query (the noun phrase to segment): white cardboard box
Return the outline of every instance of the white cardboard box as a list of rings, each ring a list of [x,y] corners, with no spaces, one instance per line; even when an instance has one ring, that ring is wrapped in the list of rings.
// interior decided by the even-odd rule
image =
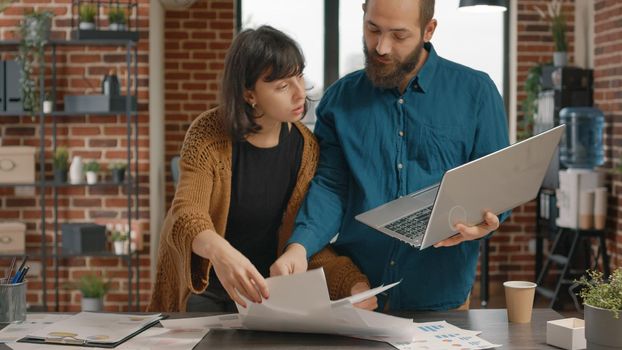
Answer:
[[[575,350],[586,349],[586,342],[584,333],[585,325],[584,320],[576,318],[567,318],[547,322],[546,340],[547,344],[570,350]]]

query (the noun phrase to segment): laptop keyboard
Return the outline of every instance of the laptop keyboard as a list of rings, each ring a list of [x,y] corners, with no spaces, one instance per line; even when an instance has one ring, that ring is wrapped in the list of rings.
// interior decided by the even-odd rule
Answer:
[[[429,206],[421,209],[415,212],[414,213],[385,225],[386,228],[402,235],[408,238],[407,242],[412,245],[417,247],[421,245],[424,235],[433,207]]]

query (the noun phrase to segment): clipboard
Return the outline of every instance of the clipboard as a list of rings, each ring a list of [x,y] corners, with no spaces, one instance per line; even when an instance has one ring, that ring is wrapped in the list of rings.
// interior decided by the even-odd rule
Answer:
[[[161,314],[125,314],[82,312],[42,328],[18,340],[18,342],[56,345],[70,345],[92,347],[114,348],[119,345],[153,326],[166,317]]]

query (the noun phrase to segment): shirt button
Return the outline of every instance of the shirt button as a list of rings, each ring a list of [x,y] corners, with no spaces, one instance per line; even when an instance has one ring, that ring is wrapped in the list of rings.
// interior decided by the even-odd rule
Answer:
[[[390,262],[390,266],[395,266],[396,262],[395,264],[395,261],[391,260]]]
[[[404,136],[404,132],[403,131],[399,131],[398,133],[400,137],[403,137]]]
[[[402,163],[398,163],[397,166],[398,169],[402,169],[403,168],[403,164]]]
[[[404,102],[404,100],[405,99],[402,98],[398,99],[398,103],[401,104],[405,103]]]

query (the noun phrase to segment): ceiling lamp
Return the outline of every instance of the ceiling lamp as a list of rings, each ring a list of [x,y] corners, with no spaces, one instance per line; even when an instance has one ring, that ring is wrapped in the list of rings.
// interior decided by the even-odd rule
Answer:
[[[508,6],[508,0],[460,0],[459,6],[459,10],[466,12],[480,12],[478,13],[487,12],[502,12],[507,10]]]

